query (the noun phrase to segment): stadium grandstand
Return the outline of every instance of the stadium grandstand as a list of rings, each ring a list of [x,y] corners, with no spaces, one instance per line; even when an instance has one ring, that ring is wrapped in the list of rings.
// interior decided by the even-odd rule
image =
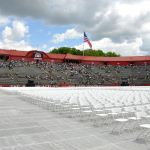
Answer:
[[[149,81],[150,77],[149,72],[150,60],[150,56],[141,56],[119,57],[107,57],[85,56],[73,55],[68,53],[66,54],[60,54],[46,53],[42,51],[33,50],[29,51],[8,50],[0,49],[0,85],[4,85],[6,86],[13,85],[24,86],[28,84],[28,82],[32,82],[35,86],[39,86],[43,85],[48,86],[65,86],[69,85],[74,86],[90,86],[88,85],[97,86],[109,86],[116,85],[114,86],[127,85],[149,85]]]

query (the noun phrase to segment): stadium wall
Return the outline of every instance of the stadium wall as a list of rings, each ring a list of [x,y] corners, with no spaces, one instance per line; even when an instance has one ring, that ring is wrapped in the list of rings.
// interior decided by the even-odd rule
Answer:
[[[22,58],[27,59],[25,57],[19,56],[21,57],[13,56],[9,56],[9,60],[19,61],[17,60],[22,61]]]
[[[100,65],[104,65],[104,62],[98,61],[81,61],[82,64],[89,65],[93,64]]]
[[[19,56],[21,57],[17,56],[10,56],[9,60],[19,61],[17,60],[22,61],[26,61],[30,62],[34,61],[34,62],[38,59],[35,59],[31,57],[25,57]],[[43,58],[41,59],[39,58],[40,61],[49,62],[58,63],[62,63],[65,61],[62,59],[51,59],[45,58],[47,59]]]
[[[150,65],[150,61],[134,61],[134,65]]]
[[[121,87],[121,85],[75,85],[77,86],[73,85],[37,85],[34,87],[55,87],[53,88],[62,87]],[[26,87],[26,85],[0,85],[0,87]],[[131,86],[144,86],[142,85],[128,85]],[[143,85],[146,86],[150,86],[150,84],[145,84],[147,85]]]
[[[122,86],[120,85],[75,85],[77,86],[73,85],[37,85],[34,87],[106,87],[110,86],[108,87],[112,86],[110,87],[115,86]],[[0,87],[26,87],[26,85],[0,85]]]
[[[130,62],[126,61],[111,61],[109,62],[108,60],[107,65],[122,65],[126,66],[126,65],[130,66]]]
[[[102,65],[123,65],[128,65],[132,64],[137,65],[150,65],[150,56],[137,56],[119,57],[105,57],[87,56],[83,56],[68,54],[70,53],[64,54],[60,54],[46,53],[42,51],[33,50],[29,51],[25,51],[9,50],[0,49],[0,54],[2,59],[7,60],[7,59],[11,60],[20,61],[25,61],[25,60],[30,62],[35,61],[38,59],[41,61],[49,62],[60,63],[65,62],[65,60],[75,60],[80,62],[83,64],[87,64],[87,65],[91,64]],[[41,54],[41,57],[36,57],[37,52],[38,53]]]
[[[17,60],[21,61],[25,61],[25,60],[30,62],[34,61],[34,62],[37,60],[31,57],[15,56],[11,56],[10,55],[9,60],[12,60],[19,61]],[[117,64],[121,65],[125,65],[124,66],[128,65],[129,67],[130,63],[129,61],[106,61],[107,63],[107,65],[119,65]],[[64,61],[64,59],[59,59],[43,58],[41,59],[39,58],[40,61],[48,62],[59,63],[63,63]],[[81,63],[84,64],[88,65],[93,64],[100,65],[104,65],[104,61],[86,61],[82,60]],[[150,61],[133,61],[133,64],[136,65],[145,65],[145,62],[148,66],[150,63]]]

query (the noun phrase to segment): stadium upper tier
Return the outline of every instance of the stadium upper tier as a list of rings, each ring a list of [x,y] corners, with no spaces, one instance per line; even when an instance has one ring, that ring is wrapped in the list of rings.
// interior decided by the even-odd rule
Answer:
[[[46,53],[42,51],[33,50],[29,51],[25,51],[11,50],[0,49],[0,59],[5,60],[26,61],[30,62],[35,61],[41,61],[55,63],[69,62],[76,63],[88,64],[107,65],[132,65],[145,65],[145,64],[149,65],[150,63],[150,56],[136,56],[118,57],[105,57],[87,56],[83,56],[68,54],[70,53],[64,54],[60,54]]]

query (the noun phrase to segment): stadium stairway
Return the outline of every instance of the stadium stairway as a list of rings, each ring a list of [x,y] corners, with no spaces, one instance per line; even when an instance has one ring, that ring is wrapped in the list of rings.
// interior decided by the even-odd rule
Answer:
[[[9,71],[11,75],[12,76],[15,83],[15,85],[20,85],[20,84],[13,71],[13,69],[10,69]]]
[[[117,78],[117,77],[110,68],[108,65],[107,68],[111,73],[116,80]]]
[[[107,66],[108,71],[110,71],[112,75],[116,80],[118,83],[118,78],[113,72],[109,66]],[[114,84],[112,82],[108,81],[109,83]]]
[[[133,85],[133,65],[131,68],[131,85]]]
[[[50,73],[48,69],[44,69],[44,71],[48,72],[49,75],[53,77],[58,84],[58,85],[62,83],[58,80],[57,81],[57,77]]]
[[[92,82],[94,82],[96,85],[99,84],[100,80],[102,80],[102,78],[98,80],[97,80],[96,81],[92,79]],[[98,75],[95,73],[94,72],[90,71],[91,74],[94,74],[95,76],[98,77]],[[96,82],[97,81],[97,82]]]

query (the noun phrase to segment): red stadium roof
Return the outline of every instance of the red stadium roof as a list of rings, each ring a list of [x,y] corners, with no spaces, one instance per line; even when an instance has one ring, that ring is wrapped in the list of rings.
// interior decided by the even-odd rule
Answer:
[[[60,54],[50,53],[46,53],[49,58],[54,59],[64,59],[64,58],[66,54]]]
[[[65,57],[65,59],[76,60],[82,60],[83,58],[83,56],[77,55],[73,55],[69,53],[67,53]]]
[[[7,50],[0,49],[0,55],[10,55],[5,51]]]
[[[88,61],[141,61],[146,60],[144,61],[149,60],[150,60],[150,56],[133,56],[119,57],[103,57],[89,56],[85,56],[84,55],[83,60]]]
[[[150,60],[150,56],[133,56],[117,57],[104,57],[98,56],[100,57],[94,56],[87,56],[73,55],[69,53],[65,54],[60,54],[48,53],[44,53],[51,59],[66,59],[75,60],[92,61],[100,61],[104,62],[115,61],[131,61],[129,62],[134,61],[146,61]],[[5,55],[25,57],[27,54],[28,53],[32,51],[26,51],[10,50],[0,49],[0,55]],[[41,51],[34,50],[34,51],[41,52]]]
[[[25,55],[29,52],[28,51],[24,51],[12,50],[2,50],[4,51],[8,54],[3,54],[5,55],[18,56],[27,56]],[[1,53],[1,48],[0,50],[0,55]]]

